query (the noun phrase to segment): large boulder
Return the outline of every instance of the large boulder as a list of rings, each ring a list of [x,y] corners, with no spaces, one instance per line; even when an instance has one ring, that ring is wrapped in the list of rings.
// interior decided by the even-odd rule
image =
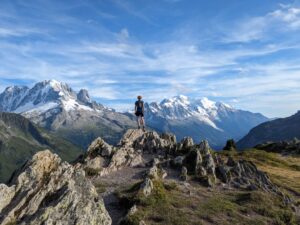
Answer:
[[[189,152],[193,147],[194,146],[194,142],[192,138],[190,137],[184,137],[181,141],[179,145],[179,146],[178,150],[185,153]]]
[[[141,187],[140,188],[144,196],[147,197],[151,194],[154,186],[153,187],[153,183],[151,179],[147,177],[141,185]]]
[[[121,146],[133,147],[135,141],[143,135],[145,133],[140,129],[128,129],[126,133],[123,136],[118,145]]]
[[[146,132],[135,140],[133,143],[133,147],[137,150],[141,150],[152,153],[156,153],[162,155],[172,150],[175,150],[177,145],[175,135],[165,133],[161,135],[153,131],[148,131],[150,132]]]
[[[197,170],[202,164],[202,158],[201,153],[197,150],[193,150],[189,152],[188,152],[186,156],[183,161],[183,165],[187,168],[189,173],[194,174]]]
[[[105,157],[110,157],[113,151],[113,147],[105,142],[102,138],[98,137],[100,138],[95,139],[88,148],[87,153],[90,158],[93,158],[100,155],[100,156]]]
[[[200,151],[202,155],[206,155],[211,153],[211,149],[207,140],[204,140],[200,142],[199,147]]]
[[[85,176],[85,172],[79,168],[76,169],[66,162],[62,162],[60,158],[55,154],[51,153],[48,149],[37,153],[33,156],[32,160],[28,161],[21,169],[14,174],[10,181],[8,186],[0,184],[0,224],[6,224],[10,223],[17,224],[77,224],[81,225],[90,224],[96,224],[111,225],[111,219],[104,206],[103,200],[98,195],[95,188],[89,180]]]

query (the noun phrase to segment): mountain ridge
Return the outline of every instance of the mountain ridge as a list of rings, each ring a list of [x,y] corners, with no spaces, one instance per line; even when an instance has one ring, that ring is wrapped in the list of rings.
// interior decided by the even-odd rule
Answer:
[[[250,148],[262,143],[272,141],[289,141],[295,138],[300,138],[300,110],[298,112],[291,116],[284,118],[275,119],[261,124],[257,126],[250,130],[248,134],[238,141],[237,144],[239,148]]]
[[[78,92],[74,91],[68,84],[52,80],[46,80],[35,84],[32,88],[15,86],[6,88],[4,92],[0,94],[0,111],[13,112],[18,113],[24,116],[40,126],[57,133],[75,144],[85,148],[91,141],[99,136],[103,137],[110,143],[116,143],[123,133],[125,128],[134,127],[136,122],[124,115],[102,105],[91,99],[87,90],[82,89]]]
[[[0,181],[4,181],[8,179],[13,171],[19,167],[35,153],[40,150],[49,149],[61,156],[64,160],[71,161],[75,159],[82,151],[81,149],[67,141],[43,129],[38,127],[29,120],[18,114],[12,113],[0,112]]]
[[[117,143],[119,138],[123,135],[126,129],[136,127],[136,118],[128,113],[121,113],[93,101],[86,89],[82,89],[77,92],[72,89],[68,84],[52,80],[46,80],[35,84],[32,88],[21,86],[14,86],[6,88],[4,92],[0,94],[0,111],[5,111],[19,113],[40,126],[57,133],[77,145],[86,148],[91,141],[99,136],[103,137],[107,141],[112,144]],[[236,109],[222,102],[214,102],[205,97],[193,99],[183,95],[179,95],[171,98],[164,99],[160,102],[145,103],[145,117],[147,126],[152,129],[162,132],[169,131],[175,133],[177,138],[181,139],[186,136],[192,136],[195,140],[208,139],[214,148],[222,148],[227,139],[233,138],[237,140],[241,138],[252,128],[260,123],[269,119],[261,114]]]
[[[253,127],[268,120],[268,118],[259,113],[254,113],[247,111],[236,109],[224,103],[211,101],[207,98],[191,99],[184,95],[180,95],[169,99],[165,99],[160,102],[145,103],[146,119],[148,125],[162,132],[170,132],[175,133],[177,137],[182,138],[185,136],[191,136],[197,141],[203,138],[208,139],[213,147],[219,148],[223,147],[227,139],[231,139],[232,138],[237,140],[241,138]]]

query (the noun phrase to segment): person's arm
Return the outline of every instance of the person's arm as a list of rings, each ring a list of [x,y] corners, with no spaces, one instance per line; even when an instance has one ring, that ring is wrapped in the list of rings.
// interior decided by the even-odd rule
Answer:
[[[142,105],[142,111],[144,115],[144,101]]]
[[[135,107],[134,111],[136,114],[137,110],[137,104],[135,102]]]

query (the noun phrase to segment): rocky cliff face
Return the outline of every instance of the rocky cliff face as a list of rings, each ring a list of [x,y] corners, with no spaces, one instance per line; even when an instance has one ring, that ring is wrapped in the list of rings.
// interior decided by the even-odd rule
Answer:
[[[68,163],[64,162],[56,155],[47,150],[38,153],[33,156],[32,160],[28,162],[13,175],[8,186],[4,184],[0,185],[1,198],[0,199],[0,224],[6,224],[10,223],[15,224],[96,224],[111,225],[111,220],[104,206],[102,199],[98,198],[95,188],[90,181],[86,179],[84,171],[80,169],[76,169]]]

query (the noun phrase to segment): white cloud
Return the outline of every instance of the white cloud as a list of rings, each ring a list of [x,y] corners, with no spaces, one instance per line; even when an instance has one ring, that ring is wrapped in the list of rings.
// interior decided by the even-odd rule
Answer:
[[[271,116],[276,116],[293,111],[299,106],[293,102],[299,95],[292,91],[300,89],[300,62],[297,58],[293,61],[288,57],[281,61],[269,57],[270,62],[264,62],[255,59],[262,58],[288,50],[299,51],[299,44],[291,42],[282,43],[278,41],[257,46],[248,44],[254,40],[259,40],[265,37],[270,29],[278,28],[275,22],[287,24],[286,29],[296,29],[299,12],[290,6],[283,6],[278,10],[259,17],[250,18],[228,28],[227,33],[225,48],[206,48],[205,43],[195,39],[194,27],[179,34],[188,37],[183,40],[173,36],[168,37],[164,42],[158,41],[150,43],[136,39],[133,31],[129,32],[125,26],[119,32],[113,32],[93,22],[87,24],[87,20],[81,21],[66,15],[50,15],[46,18],[52,18],[55,24],[63,27],[63,31],[79,26],[87,26],[91,29],[96,30],[99,36],[96,40],[84,37],[71,39],[67,41],[56,39],[56,35],[52,35],[49,39],[16,43],[4,38],[0,40],[0,58],[1,62],[0,73],[0,79],[25,80],[39,81],[46,79],[57,79],[68,83],[77,90],[83,88],[90,90],[92,96],[110,102],[119,109],[124,109],[128,105],[125,101],[141,94],[149,101],[156,101],[179,94],[185,94],[199,97],[206,96],[218,99],[226,99],[235,106],[251,110],[261,111]],[[17,29],[3,26],[2,37],[29,35],[40,30],[30,30],[30,26]],[[119,6],[127,8],[129,14],[135,13],[134,17],[139,17],[141,12],[136,12],[128,5]],[[233,46],[229,42],[244,42],[247,43]],[[269,96],[270,92],[277,97],[272,100]],[[280,104],[287,107],[280,111]],[[276,110],[271,109],[273,103]],[[249,63],[246,59],[251,59]]]
[[[30,28],[15,28],[17,27],[10,28],[0,27],[0,37],[19,36],[19,37],[23,36],[27,36],[33,34],[40,34],[43,33],[39,30]]]
[[[223,30],[225,36],[223,39],[224,42],[248,42],[260,40],[263,40],[276,33],[299,30],[300,26],[300,8],[295,7],[288,5],[280,4],[280,8],[276,10],[266,14],[262,16],[252,17],[244,19],[242,21],[235,24],[231,28]]]
[[[283,22],[287,24],[289,28],[294,29],[299,29],[300,27],[300,8],[286,6],[282,6],[282,8],[275,11],[269,14],[272,18],[276,19]]]

